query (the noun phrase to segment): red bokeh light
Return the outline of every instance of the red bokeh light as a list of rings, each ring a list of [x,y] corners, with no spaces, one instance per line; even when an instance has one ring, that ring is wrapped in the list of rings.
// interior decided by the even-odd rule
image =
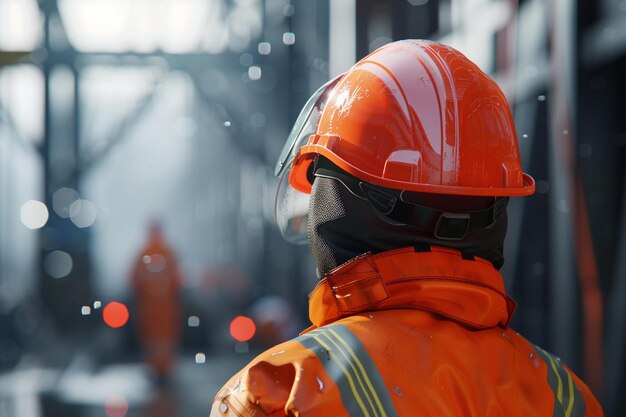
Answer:
[[[129,318],[129,312],[127,308],[123,303],[117,302],[111,302],[105,306],[103,310],[103,319],[105,323],[109,326],[113,328],[118,328],[124,326],[127,322]]]
[[[123,396],[119,395],[112,395],[105,400],[105,412],[108,417],[125,417],[128,411],[129,406],[127,400]]]
[[[250,340],[254,335],[256,331],[256,327],[254,322],[251,318],[244,316],[237,316],[231,321],[230,326],[230,333],[232,337],[236,340],[240,342],[245,342]]]

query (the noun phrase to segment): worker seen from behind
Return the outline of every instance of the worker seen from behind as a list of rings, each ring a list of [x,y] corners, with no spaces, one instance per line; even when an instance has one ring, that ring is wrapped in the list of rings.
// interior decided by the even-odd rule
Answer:
[[[558,358],[523,338],[508,326],[516,305],[506,294],[502,276],[503,244],[507,229],[507,204],[509,197],[532,195],[535,181],[522,171],[515,129],[507,101],[496,83],[457,50],[439,43],[409,39],[385,45],[318,90],[306,104],[287,141],[275,171],[280,178],[276,207],[278,224],[289,239],[309,243],[321,279],[309,297],[309,313],[313,325],[296,338],[267,350],[229,380],[215,398],[210,416],[301,416],[368,417],[603,416],[602,409],[586,385]]]
[[[134,303],[137,334],[145,360],[157,382],[166,383],[174,370],[177,352],[182,332],[181,279],[177,259],[166,241],[159,223],[153,221],[149,231],[148,241],[141,251],[132,271],[131,279],[134,295]]]

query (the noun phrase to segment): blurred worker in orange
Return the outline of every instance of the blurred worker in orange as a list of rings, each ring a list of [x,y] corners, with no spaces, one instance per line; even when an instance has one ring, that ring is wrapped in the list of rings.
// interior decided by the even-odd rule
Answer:
[[[385,45],[318,90],[307,103],[293,129],[277,165],[276,174],[280,176],[276,212],[277,222],[288,239],[309,242],[321,279],[309,298],[311,326],[299,337],[264,352],[231,379],[216,396],[210,416],[304,416],[427,417],[541,416],[596,417],[604,414],[587,386],[558,358],[523,338],[508,326],[516,305],[507,295],[499,269],[504,263],[502,248],[507,228],[508,197],[532,195],[535,181],[522,171],[516,134],[508,104],[497,84],[461,53],[437,42],[408,40]]]
[[[155,221],[150,227],[148,241],[142,250],[132,272],[132,284],[135,296],[136,322],[139,341],[144,352],[145,358],[151,369],[159,380],[165,380],[172,371],[181,334],[181,306],[180,293],[181,281],[177,262],[173,253],[165,241],[159,224]]]

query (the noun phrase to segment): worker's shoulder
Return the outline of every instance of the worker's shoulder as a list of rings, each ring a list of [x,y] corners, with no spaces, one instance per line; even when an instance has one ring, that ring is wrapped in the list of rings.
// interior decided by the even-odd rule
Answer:
[[[305,335],[278,345],[260,354],[228,381],[215,397],[210,417],[219,416],[271,416],[275,414],[282,415],[287,408],[293,407],[297,396],[298,400],[303,399],[312,391],[318,391],[322,376],[323,368],[317,355],[303,344],[310,336]]]

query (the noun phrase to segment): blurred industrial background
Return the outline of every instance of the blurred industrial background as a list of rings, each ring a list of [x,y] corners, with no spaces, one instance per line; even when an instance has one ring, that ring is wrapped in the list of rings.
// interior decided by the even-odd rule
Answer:
[[[626,217],[626,0],[0,0],[0,417],[99,416],[207,416],[215,391],[259,349],[293,336],[307,325],[307,295],[317,281],[308,248],[286,244],[273,224],[274,163],[302,105],[316,88],[380,45],[403,38],[425,38],[444,41],[459,49],[495,78],[506,93],[514,113],[525,170],[537,179],[537,194],[510,202],[509,230],[503,272],[509,293],[520,303],[512,326],[533,342],[557,354],[588,382],[610,416],[626,416]],[[236,316],[252,317],[257,328],[253,338],[247,320],[239,327],[230,324]],[[146,274],[158,277],[156,287],[144,283]]]

